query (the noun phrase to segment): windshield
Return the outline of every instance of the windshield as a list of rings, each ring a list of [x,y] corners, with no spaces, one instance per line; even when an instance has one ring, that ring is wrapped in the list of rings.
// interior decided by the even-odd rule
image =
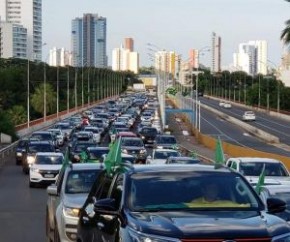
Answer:
[[[227,207],[233,209],[257,209],[261,204],[254,192],[250,189],[250,185],[245,182],[241,177],[235,174],[212,172],[208,173],[203,171],[203,172],[178,173],[176,172],[153,174],[137,174],[133,175],[130,185],[130,195],[127,196],[129,200],[128,203],[132,210],[140,211],[145,210],[157,210],[159,211],[177,209],[218,209]],[[212,198],[214,194],[215,199]]]
[[[143,133],[141,134],[148,135],[156,135],[157,134],[157,130],[154,128],[143,128],[141,132]]]
[[[140,139],[134,139],[132,138],[128,139],[124,139],[123,137],[122,142],[122,146],[131,146],[138,147],[142,147],[144,146],[142,140]]]
[[[96,170],[73,170],[71,171],[70,171],[67,178],[67,182],[65,188],[65,193],[72,194],[83,193],[87,193],[90,191],[91,187],[100,171]]]
[[[240,173],[246,176],[260,176],[261,173],[264,166],[265,164],[265,175],[268,176],[289,176],[287,172],[281,163],[277,163],[259,162],[244,162],[240,163]]]
[[[29,148],[29,153],[44,152],[54,152],[54,149],[52,145],[46,144],[36,144],[34,145],[30,145]]]
[[[63,156],[47,155],[39,155],[36,157],[35,164],[52,165],[57,165],[62,164],[62,163],[64,159],[64,157]]]
[[[154,159],[168,159],[166,158],[173,156],[171,157],[175,157],[180,156],[180,153],[173,150],[171,151],[156,151],[154,155]]]
[[[108,154],[109,150],[110,149],[105,149],[107,150],[90,150],[88,155],[89,157],[89,159],[98,159],[102,158],[102,155],[107,154]]]
[[[176,144],[176,140],[175,137],[171,136],[173,137],[169,136],[171,137],[166,137],[162,136],[164,137],[159,137],[157,141],[158,144]]]

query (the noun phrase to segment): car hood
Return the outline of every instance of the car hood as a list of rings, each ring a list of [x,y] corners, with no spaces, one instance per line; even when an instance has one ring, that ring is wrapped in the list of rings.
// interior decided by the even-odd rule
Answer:
[[[46,170],[55,171],[60,170],[62,166],[61,164],[57,165],[52,165],[38,164],[34,164],[30,167],[36,168],[42,170]]]
[[[289,176],[285,177],[271,176],[266,176],[264,180],[264,184],[267,185],[267,184],[276,185],[283,184],[290,185],[290,178]],[[245,176],[248,181],[253,185],[256,185],[258,183],[259,177],[257,176]]]
[[[165,164],[166,160],[167,159],[154,159],[150,161],[150,164],[159,164],[157,165],[161,164]]]
[[[219,238],[226,239],[267,237],[289,232],[290,226],[283,220],[275,216],[263,212],[261,213],[253,211],[227,211],[225,212],[209,211],[192,212],[184,211],[167,212],[148,212],[144,213],[134,212],[129,213],[128,220],[129,226],[136,230],[144,233],[172,237],[173,233],[175,238]]]
[[[144,147],[129,146],[122,146],[122,149],[124,149],[132,151],[139,151],[145,149]]]
[[[88,193],[83,193],[81,194],[65,194],[64,199],[63,197],[63,202],[65,207],[76,208],[81,208],[83,205],[88,195]]]

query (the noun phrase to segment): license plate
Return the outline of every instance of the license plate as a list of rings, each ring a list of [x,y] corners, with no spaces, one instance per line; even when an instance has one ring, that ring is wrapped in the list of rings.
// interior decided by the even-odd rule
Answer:
[[[44,177],[47,178],[54,178],[54,174],[45,174]]]

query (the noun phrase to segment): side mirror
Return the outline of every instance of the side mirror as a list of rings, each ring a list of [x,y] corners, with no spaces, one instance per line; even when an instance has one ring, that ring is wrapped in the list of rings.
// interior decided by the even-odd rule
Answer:
[[[47,187],[47,191],[48,195],[55,196],[59,195],[58,194],[57,190],[57,186],[55,185],[51,185]]]
[[[267,204],[268,212],[272,214],[279,213],[285,211],[286,207],[286,203],[282,200],[277,198],[268,198],[267,200]]]

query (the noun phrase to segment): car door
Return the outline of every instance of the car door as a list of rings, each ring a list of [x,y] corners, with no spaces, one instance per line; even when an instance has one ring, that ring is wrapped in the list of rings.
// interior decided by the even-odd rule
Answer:
[[[97,213],[95,218],[96,226],[94,230],[94,241],[96,242],[98,241],[115,242],[119,232],[119,220],[117,215],[98,214]],[[121,174],[116,174],[112,182],[110,187],[106,198],[108,198],[115,199],[115,208],[116,214],[119,212],[121,205],[122,196],[123,190],[123,174],[119,173]]]

